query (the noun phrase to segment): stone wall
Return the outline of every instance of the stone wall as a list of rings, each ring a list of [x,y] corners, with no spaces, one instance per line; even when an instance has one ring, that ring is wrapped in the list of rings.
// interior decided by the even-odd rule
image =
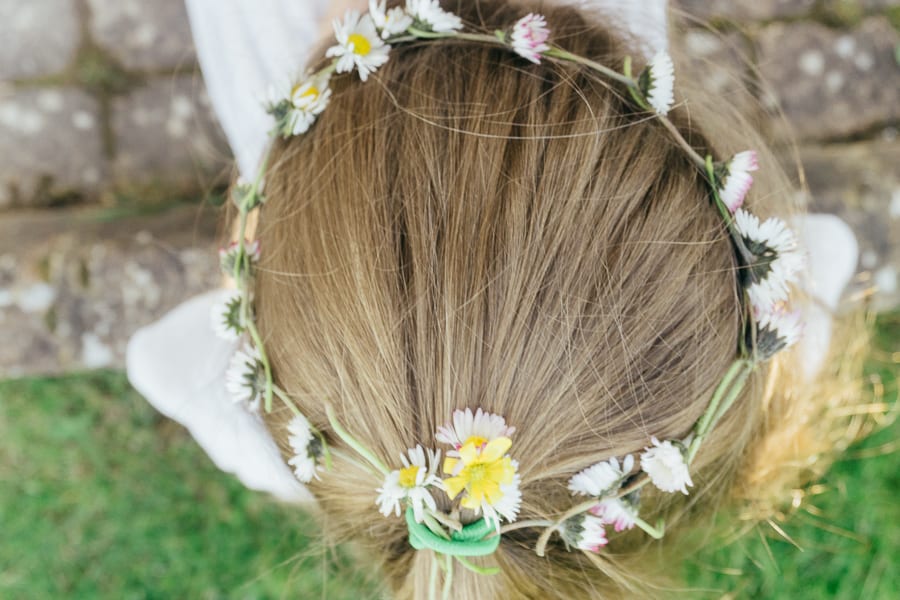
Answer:
[[[214,249],[218,220],[204,197],[218,194],[231,172],[228,149],[211,114],[197,67],[182,0],[0,0],[0,151],[0,309],[0,326],[9,342],[0,349],[0,377],[121,365],[126,338],[135,328],[153,320],[181,300],[218,283]],[[856,229],[863,252],[854,294],[871,297],[876,308],[900,305],[900,143],[896,140],[900,123],[900,0],[678,0],[672,11],[683,48],[706,70],[709,92],[742,101],[779,145],[787,163],[799,155],[812,208],[841,214]]]

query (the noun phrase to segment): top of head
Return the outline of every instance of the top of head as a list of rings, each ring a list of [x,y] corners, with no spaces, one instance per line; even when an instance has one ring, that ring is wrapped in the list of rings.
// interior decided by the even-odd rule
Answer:
[[[434,432],[455,408],[480,406],[514,424],[524,499],[520,519],[547,517],[572,503],[565,484],[572,473],[600,460],[641,450],[650,436],[684,437],[707,407],[711,393],[736,355],[742,314],[734,252],[719,214],[709,202],[708,183],[658,122],[635,110],[623,90],[582,66],[547,61],[534,67],[503,48],[450,39],[393,47],[391,60],[366,84],[351,76],[333,78],[330,104],[306,135],[276,143],[266,174],[266,204],[257,233],[266,251],[255,282],[256,316],[277,380],[313,423],[326,423],[321,398],[333,404],[342,424],[375,453],[390,460],[417,443],[434,447]],[[422,594],[427,558],[409,548],[402,520],[372,519],[372,495],[355,493],[379,485],[350,464],[310,487],[341,534],[379,548],[395,588]],[[532,553],[534,532],[520,530],[505,536],[495,557],[504,575],[454,585],[455,597],[492,597],[518,597],[540,588],[571,598],[599,592],[616,583],[615,568],[606,567],[607,579],[585,579],[584,564],[608,559],[557,552],[542,560]],[[759,418],[758,389],[751,388],[716,428],[696,462],[700,488],[691,498],[710,503],[723,487],[702,489],[712,478],[729,478]],[[625,42],[570,9],[542,10],[554,27],[554,42],[620,71],[628,51]],[[696,147],[724,157],[757,139],[744,127],[717,128],[725,109],[692,113],[678,107],[670,117]],[[488,31],[508,26],[528,10],[485,0],[460,4],[456,14]],[[777,176],[757,182],[763,198],[782,185]],[[627,535],[617,549],[632,551],[647,540]],[[277,410],[265,418],[282,425],[291,415]],[[650,494],[651,506],[680,501]]]

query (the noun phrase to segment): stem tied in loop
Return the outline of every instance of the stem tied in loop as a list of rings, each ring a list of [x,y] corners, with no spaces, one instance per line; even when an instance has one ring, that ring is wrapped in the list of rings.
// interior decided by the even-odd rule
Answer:
[[[429,549],[439,553],[459,558],[484,556],[492,554],[499,545],[501,536],[492,535],[496,530],[484,518],[463,527],[461,531],[452,533],[449,539],[439,536],[430,530],[427,525],[415,521],[413,510],[408,507],[405,516],[409,532],[410,543],[416,550]]]

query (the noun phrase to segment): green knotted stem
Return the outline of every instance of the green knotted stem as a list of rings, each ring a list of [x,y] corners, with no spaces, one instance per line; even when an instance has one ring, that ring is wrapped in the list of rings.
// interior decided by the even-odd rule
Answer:
[[[448,539],[433,532],[426,524],[416,522],[412,508],[407,508],[405,516],[409,533],[410,544],[417,550],[429,549],[441,554],[449,555],[458,558],[485,556],[492,554],[497,548],[500,542],[500,536],[490,535],[496,531],[485,519],[464,526],[461,531],[452,533]]]

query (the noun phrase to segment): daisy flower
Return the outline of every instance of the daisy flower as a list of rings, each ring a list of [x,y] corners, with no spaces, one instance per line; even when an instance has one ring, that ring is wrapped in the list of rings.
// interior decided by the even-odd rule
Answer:
[[[693,486],[688,468],[681,450],[668,440],[661,442],[655,437],[651,437],[653,447],[648,448],[641,454],[640,461],[641,468],[649,477],[652,483],[661,490],[670,493],[678,491],[688,495],[687,486]]]
[[[598,497],[611,493],[620,487],[622,481],[633,468],[634,462],[633,456],[629,454],[623,460],[621,467],[617,458],[613,457],[608,460],[597,463],[581,471],[570,479],[568,488],[573,494],[577,494]]]
[[[500,437],[489,442],[481,449],[473,442],[466,443],[459,450],[459,458],[447,457],[444,462],[444,472],[453,475],[443,481],[444,486],[449,498],[453,500],[465,492],[460,504],[465,508],[485,513],[496,524],[500,524],[494,514],[501,508],[509,514],[517,512],[518,500],[507,498],[503,500],[508,495],[518,494],[517,471],[517,464],[506,454],[512,443],[508,437]]]
[[[801,336],[803,328],[802,316],[799,310],[789,310],[782,304],[769,311],[754,310],[754,318],[756,325],[756,343],[755,348],[759,356],[764,360],[771,357],[778,352],[795,344]]]
[[[500,484],[500,492],[502,495],[500,499],[492,505],[483,502],[481,506],[485,520],[499,531],[501,519],[505,519],[508,522],[514,522],[521,507],[522,496],[520,487],[521,479],[518,470],[518,462],[511,459],[511,465],[515,472],[512,482],[507,484]]]
[[[603,524],[613,526],[616,532],[620,532],[634,527],[637,514],[637,509],[629,502],[620,498],[611,498],[603,500],[589,510],[592,514],[600,518]]]
[[[288,424],[287,428],[289,433],[288,442],[292,451],[292,456],[287,463],[294,468],[294,472],[298,480],[304,483],[310,482],[314,477],[318,479],[317,471],[319,470],[318,461],[322,454],[322,441],[313,431],[310,424],[306,418],[300,415],[295,415]]]
[[[563,537],[567,544],[581,550],[596,553],[608,543],[604,526],[603,520],[588,514],[581,514],[567,520],[562,531]]]
[[[436,503],[428,488],[432,486],[442,488],[442,482],[435,472],[440,461],[440,452],[435,452],[429,449],[427,458],[421,446],[417,444],[416,448],[408,449],[407,455],[400,455],[404,468],[390,472],[386,477],[381,488],[376,489],[379,495],[376,501],[382,514],[389,517],[392,512],[399,517],[401,513],[401,503],[405,500],[413,510],[416,522],[423,522],[426,508],[432,511],[436,510]]]
[[[407,0],[406,5],[406,12],[413,17],[416,27],[434,32],[449,32],[461,29],[463,25],[459,17],[449,12],[443,10],[440,6],[438,0]]]
[[[652,59],[639,78],[639,84],[647,101],[658,114],[665,115],[669,112],[674,102],[674,67],[668,52],[660,51]]]
[[[326,52],[326,57],[338,57],[335,68],[338,73],[349,72],[356,68],[362,81],[367,81],[368,75],[387,62],[390,46],[386,44],[378,34],[371,16],[367,14],[360,16],[358,11],[349,11],[345,16],[343,23],[336,19],[333,25],[338,44],[329,48]]]
[[[264,368],[258,350],[250,345],[245,343],[242,347],[235,352],[226,371],[226,388],[235,403],[245,404],[252,412],[257,412],[266,386],[266,380]]]
[[[734,214],[734,225],[747,248],[753,256],[753,262],[745,267],[744,280],[748,295],[754,309],[763,313],[770,312],[777,303],[784,301],[788,298],[790,284],[796,282],[799,273],[805,265],[805,259],[794,234],[780,218],[772,217],[761,223],[757,217],[743,209],[738,209]]]
[[[742,205],[753,182],[753,178],[750,172],[758,170],[758,162],[756,152],[751,150],[738,153],[724,166],[724,174],[720,181],[719,197],[732,214]]]
[[[544,16],[530,13],[516,22],[513,27],[511,37],[511,45],[513,50],[522,57],[536,64],[540,63],[541,54],[551,48],[546,42],[549,37],[550,32],[547,26]]]
[[[315,121],[318,115],[324,111],[328,104],[331,96],[330,81],[330,74],[326,72],[319,72],[295,84],[283,82],[270,90],[270,98],[266,111],[276,119],[276,131],[285,138],[306,133]]]
[[[229,341],[234,341],[238,339],[243,332],[245,328],[240,317],[241,303],[241,293],[235,290],[229,293],[226,297],[212,306],[210,314],[212,328],[219,338]]]
[[[369,11],[376,29],[380,31],[382,39],[386,39],[394,35],[402,33],[413,23],[413,19],[401,7],[396,7],[386,11],[386,1],[369,0]]]
[[[235,266],[238,260],[240,253],[240,248],[237,241],[229,243],[226,247],[220,248],[219,252],[220,264],[222,271],[229,277],[234,275]],[[252,266],[259,261],[260,253],[260,245],[258,240],[251,241],[246,241],[244,245],[244,252],[249,259]]]
[[[515,427],[510,427],[506,425],[505,419],[501,416],[485,412],[479,407],[473,415],[471,409],[467,408],[463,410],[454,411],[451,424],[439,427],[436,436],[436,440],[452,446],[454,448],[446,454],[450,457],[459,457],[459,449],[467,443],[471,442],[480,450],[489,442],[502,437],[510,437],[515,431]]]

